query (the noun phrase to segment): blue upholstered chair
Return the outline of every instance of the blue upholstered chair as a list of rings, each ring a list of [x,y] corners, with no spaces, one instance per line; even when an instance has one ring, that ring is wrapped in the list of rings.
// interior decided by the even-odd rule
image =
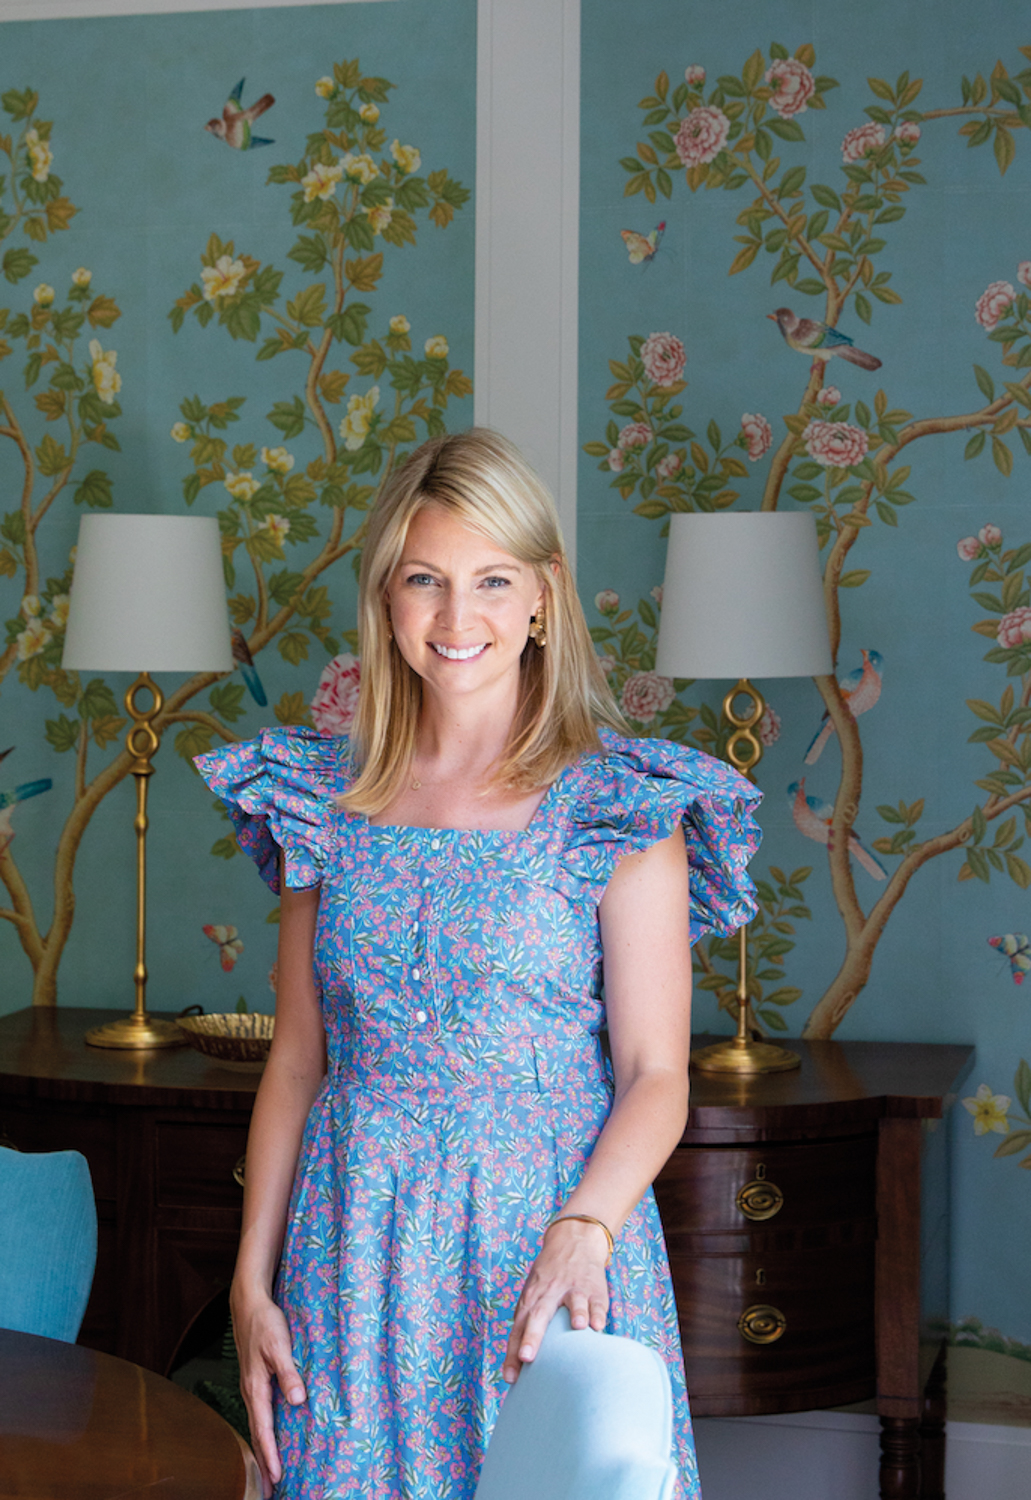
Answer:
[[[671,1455],[672,1403],[668,1374],[659,1354],[634,1340],[570,1327],[568,1311],[562,1307],[551,1322],[535,1361],[522,1369],[519,1379],[506,1396],[483,1466],[474,1500],[609,1500],[670,1500],[678,1471]]]
[[[87,1159],[78,1152],[24,1153],[0,1147],[0,1327],[70,1342],[76,1340],[89,1297],[97,1254],[97,1215]]]

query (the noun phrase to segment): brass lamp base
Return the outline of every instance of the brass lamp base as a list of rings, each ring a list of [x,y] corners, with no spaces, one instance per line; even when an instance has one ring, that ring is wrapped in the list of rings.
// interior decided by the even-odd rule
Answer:
[[[698,1071],[753,1075],[791,1070],[800,1067],[802,1061],[798,1055],[780,1046],[737,1036],[709,1046],[692,1055],[692,1066]]]
[[[93,1047],[123,1049],[127,1050],[167,1048],[188,1045],[185,1035],[176,1023],[157,1019],[145,1013],[141,1015],[133,1014],[91,1029],[86,1033],[85,1042]]]

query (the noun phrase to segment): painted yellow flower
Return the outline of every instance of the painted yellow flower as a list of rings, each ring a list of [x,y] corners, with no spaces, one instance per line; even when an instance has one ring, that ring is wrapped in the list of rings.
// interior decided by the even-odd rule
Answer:
[[[37,617],[41,614],[41,602],[38,596],[33,594],[27,594],[23,596],[21,607],[21,612],[26,620]]]
[[[358,113],[361,119],[367,123],[372,124],[379,120],[380,111],[377,105],[371,102],[367,102],[360,105]]]
[[[45,648],[49,637],[48,625],[40,618],[30,618],[27,623],[25,630],[18,634],[16,638],[17,657],[21,661],[26,661],[38,654]]]
[[[33,295],[34,301],[40,306],[44,308],[49,307],[53,302],[55,298],[55,290],[50,284],[42,283],[35,288]]]
[[[249,471],[229,472],[224,481],[225,487],[236,500],[246,502],[250,500],[260,487],[259,482],[255,480]]]
[[[379,175],[379,168],[372,158],[368,153],[355,154],[348,151],[343,158],[343,169],[349,179],[366,185]]]
[[[193,435],[193,430],[189,425],[182,421],[178,421],[171,427],[171,436],[178,443],[184,443],[190,440]]]
[[[70,596],[65,593],[54,596],[51,605],[51,613],[50,620],[55,627],[60,628],[66,624],[69,610]]]
[[[428,358],[439,359],[446,359],[449,354],[449,347],[447,339],[442,335],[437,335],[428,339],[424,346],[424,352]]]
[[[390,332],[396,335],[402,335],[409,332],[411,326],[409,320],[403,315],[396,315],[390,319],[389,326]]]
[[[53,154],[48,143],[40,139],[38,132],[35,128],[31,128],[26,133],[25,141],[32,168],[32,176],[35,181],[42,183],[48,179],[53,159]]]
[[[315,163],[312,168],[301,180],[305,202],[311,202],[316,198],[327,200],[335,194],[337,185],[343,176],[343,165],[338,160],[330,164]]]
[[[355,395],[350,398],[347,415],[342,419],[339,428],[340,436],[344,438],[346,449],[353,451],[361,448],[368,434],[374,410],[379,401],[380,393],[378,386],[374,386],[363,396]]]
[[[260,456],[267,468],[281,474],[289,473],[295,465],[295,459],[284,446],[274,448],[262,447]]]
[[[391,144],[391,152],[397,164],[405,174],[411,174],[417,172],[421,164],[421,153],[416,147],[400,145],[400,141],[396,138]]]
[[[392,198],[388,198],[384,204],[371,207],[367,210],[367,216],[374,234],[381,233],[391,222],[394,204]]]
[[[1010,1096],[994,1095],[987,1084],[982,1083],[978,1088],[975,1095],[962,1100],[964,1106],[973,1117],[974,1134],[979,1136],[991,1132],[1005,1135],[1009,1133],[1009,1123],[1006,1117],[1011,1104]]]
[[[122,386],[122,380],[115,367],[117,357],[116,350],[104,351],[99,341],[95,339],[89,343],[89,353],[92,364],[92,376],[96,393],[105,404],[111,404]]]
[[[269,533],[278,546],[282,547],[284,541],[290,530],[290,521],[285,517],[271,513],[265,520],[263,528]]]
[[[92,279],[92,272],[88,269],[84,267],[80,267],[73,272],[71,279],[74,285],[81,288],[89,287]]]
[[[336,84],[334,79],[328,75],[320,78],[315,85],[315,92],[319,97],[327,99],[332,98],[336,91]]]
[[[214,267],[203,267],[201,275],[203,286],[203,293],[205,300],[212,302],[221,297],[229,297],[236,294],[246,273],[246,266],[241,259],[233,259],[228,255],[222,255],[216,262]]]

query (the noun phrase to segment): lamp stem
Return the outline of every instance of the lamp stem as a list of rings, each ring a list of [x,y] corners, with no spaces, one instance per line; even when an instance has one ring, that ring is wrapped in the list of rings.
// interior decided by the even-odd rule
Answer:
[[[146,852],[148,779],[154,772],[152,758],[161,741],[153,723],[164,706],[164,694],[145,670],[126,692],[124,701],[127,713],[134,722],[127,735],[126,746],[133,758],[130,769],[136,781],[136,814],[135,818],[137,887],[136,922],[135,1008],[132,1015],[90,1030],[85,1036],[91,1046],[127,1049],[159,1048],[186,1045],[184,1034],[175,1023],[149,1017],[146,1008]],[[136,698],[141,691],[149,693],[152,701],[149,707],[141,707]]]

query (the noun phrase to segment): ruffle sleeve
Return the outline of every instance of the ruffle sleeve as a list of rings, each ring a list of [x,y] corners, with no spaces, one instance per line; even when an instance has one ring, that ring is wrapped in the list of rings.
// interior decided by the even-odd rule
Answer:
[[[721,760],[663,739],[629,739],[603,727],[599,732],[607,754],[589,762],[586,779],[571,813],[563,864],[570,895],[598,902],[622,855],[642,850],[670,836],[679,822],[683,825],[690,867],[690,923],[692,944],[711,930],[726,936],[751,919],[757,909],[754,885],[746,869],[762,838],[753,813],[763,795],[753,784]]]
[[[255,861],[260,873],[273,892],[279,894],[279,857],[282,850],[287,888],[302,889],[319,884],[334,843],[337,812],[334,797],[346,788],[347,741],[302,727],[263,730],[257,739],[220,748],[194,758],[202,779],[225,803],[241,849]]]

